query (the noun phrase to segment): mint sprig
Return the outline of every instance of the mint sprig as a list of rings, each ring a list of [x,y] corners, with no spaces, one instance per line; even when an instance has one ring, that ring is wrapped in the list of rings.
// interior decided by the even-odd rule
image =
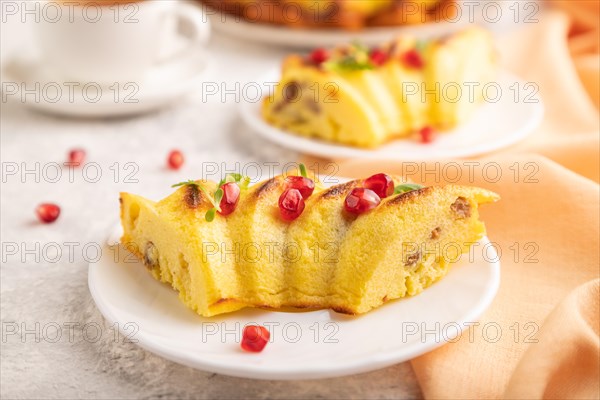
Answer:
[[[241,174],[235,173],[228,173],[224,178],[220,180],[217,186],[214,196],[214,207],[207,211],[205,218],[207,222],[211,222],[215,217],[217,211],[221,211],[220,203],[224,195],[224,190],[223,192],[222,186],[227,183],[235,183],[239,186],[242,191],[248,188],[250,182],[250,178]]]
[[[374,68],[371,62],[367,59],[363,60],[359,60],[356,56],[352,55],[348,55],[336,61],[327,62],[324,64],[327,69],[338,72],[347,72],[356,71],[371,70]]]
[[[214,199],[216,204],[220,204],[221,201],[223,197],[224,193],[224,192],[222,188],[220,188],[215,191]]]
[[[173,188],[185,186],[194,186],[203,192],[206,196],[209,201],[213,206],[205,215],[205,219],[209,222],[213,220],[215,215],[217,211],[221,211],[220,202],[223,196],[223,191],[220,187],[213,195],[201,184],[196,181],[192,180],[182,181],[171,186]]]
[[[225,184],[226,183],[233,183],[231,182],[237,183],[241,190],[242,189],[247,189],[249,185],[250,181],[250,177],[246,176],[236,173],[228,173],[224,178],[220,180],[217,186],[219,188]]]
[[[369,47],[368,47],[364,44],[358,40],[354,40],[352,43],[352,48],[355,52],[356,51],[364,53],[368,53],[369,51]]]
[[[324,63],[324,67],[330,70],[338,72],[346,72],[368,70],[374,69],[375,67],[370,58],[370,49],[356,40],[354,43],[341,51],[328,61]]]
[[[394,192],[394,194],[400,194],[416,190],[423,188],[423,186],[422,185],[414,184],[403,184],[395,187]]]
[[[422,54],[426,49],[429,43],[428,41],[422,39],[418,39],[415,43],[415,50]]]
[[[208,210],[205,215],[205,219],[207,222],[211,222],[214,220],[216,213],[216,209],[214,208],[212,208]]]
[[[192,180],[189,180],[177,183],[171,186],[173,188],[184,186],[195,186],[204,193],[213,207],[208,210],[205,215],[205,220],[209,222],[213,221],[216,215],[216,213],[221,211],[220,203],[224,196],[224,192],[222,186],[227,183],[236,183],[243,190],[247,189],[250,183],[250,178],[240,174],[234,173],[230,173],[220,180],[213,195],[202,185],[196,181]]]
[[[308,178],[306,166],[302,163],[300,163],[299,166],[299,170],[302,177],[307,178]]]
[[[184,181],[171,185],[172,188],[176,188],[178,187],[192,185],[197,186],[199,185],[196,181],[192,180],[186,180],[188,181]]]

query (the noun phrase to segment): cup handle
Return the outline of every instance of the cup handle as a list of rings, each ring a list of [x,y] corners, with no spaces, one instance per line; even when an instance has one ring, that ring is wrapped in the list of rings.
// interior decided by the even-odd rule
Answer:
[[[190,53],[190,49],[196,46],[204,47],[208,42],[210,38],[211,29],[209,20],[205,13],[197,6],[186,2],[177,2],[174,9],[169,11],[167,15],[176,17],[178,27],[183,22],[187,22],[194,32],[188,37],[189,43],[182,49],[158,61],[160,63],[167,63],[175,59],[177,59]]]

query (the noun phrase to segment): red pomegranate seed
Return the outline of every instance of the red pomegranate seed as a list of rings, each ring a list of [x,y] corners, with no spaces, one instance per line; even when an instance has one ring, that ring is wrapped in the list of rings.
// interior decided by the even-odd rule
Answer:
[[[305,207],[305,203],[302,194],[298,189],[290,188],[285,190],[282,194],[279,199],[279,208],[282,219],[286,221],[292,221],[299,217],[302,213]]]
[[[429,143],[433,142],[434,136],[434,132],[432,127],[428,126],[427,126],[423,128],[419,131],[419,133],[421,142],[426,144]]]
[[[366,179],[363,184],[364,187],[371,190],[377,194],[380,198],[384,198],[393,194],[394,192],[394,183],[392,179],[389,175],[383,173],[379,173],[372,176]]]
[[[299,190],[303,198],[306,199],[311,196],[313,192],[315,187],[313,179],[306,178],[302,176],[289,176],[285,178],[286,188],[291,188]]]
[[[221,188],[223,191],[223,196],[220,202],[220,206],[221,210],[218,214],[225,215],[229,215],[234,211],[237,206],[239,200],[240,194],[240,189],[237,183],[233,182],[222,184]]]
[[[424,67],[424,61],[420,53],[415,49],[412,49],[408,51],[402,56],[402,59],[405,65],[411,68],[420,69]]]
[[[373,209],[379,205],[381,200],[379,196],[373,191],[369,189],[365,188],[355,188],[348,195],[345,200],[344,206],[345,210],[351,213],[356,214],[361,214],[368,211]]]
[[[309,60],[314,64],[318,66],[329,59],[329,53],[326,49],[322,48],[317,48],[311,52],[309,56]]]
[[[85,150],[84,150],[80,148],[76,148],[78,149],[73,149],[69,152],[68,157],[69,163],[76,166],[83,164],[86,154]]]
[[[50,203],[44,203],[39,205],[36,209],[36,213],[41,222],[46,223],[51,223],[55,221],[59,217],[60,213],[60,207],[54,204]]]
[[[169,153],[168,158],[168,167],[174,170],[177,170],[183,165],[184,161],[184,157],[182,153],[178,150],[174,150]]]
[[[270,338],[270,334],[267,328],[261,326],[255,325],[249,325],[244,328],[243,333],[241,344],[241,348],[246,351],[251,352],[260,352],[264,349]]]
[[[371,62],[376,66],[380,66],[384,64],[387,60],[388,58],[388,54],[384,51],[380,49],[374,49],[370,52],[369,57]]]

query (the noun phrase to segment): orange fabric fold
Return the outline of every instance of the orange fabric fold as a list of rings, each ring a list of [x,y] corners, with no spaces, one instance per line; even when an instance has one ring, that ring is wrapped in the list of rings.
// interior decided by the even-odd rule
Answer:
[[[600,398],[599,278],[600,258],[600,189],[597,183],[600,178],[600,117],[598,113],[600,65],[599,45],[600,1],[553,1],[554,8],[539,15],[539,23],[526,25],[515,31],[499,37],[498,46],[505,68],[538,86],[546,111],[542,125],[526,140],[507,149],[468,162],[454,161],[406,164],[383,160],[338,162],[340,175],[362,177],[379,172],[402,174],[410,170],[412,181],[427,184],[450,183],[443,171],[445,166],[460,167],[461,176],[457,183],[480,186],[497,192],[503,197],[499,203],[482,207],[482,217],[488,228],[488,235],[501,252],[501,284],[497,297],[477,325],[459,340],[413,360],[412,364],[426,398]],[[482,330],[487,323],[501,328],[500,336],[493,340]],[[492,172],[498,170],[502,172],[498,180]]]
[[[599,93],[598,78],[600,74],[600,69],[597,62],[594,68],[586,69],[583,73],[596,78],[583,81],[576,65],[577,61],[584,63],[589,59],[600,60],[600,54],[587,52],[573,59],[569,50],[569,33],[573,22],[566,13],[557,11],[549,11],[539,16],[539,23],[526,25],[513,32],[499,37],[498,44],[501,59],[504,67],[524,79],[537,85],[545,107],[545,115],[541,126],[524,141],[502,151],[502,153],[513,154],[517,152],[534,152],[545,156],[580,174],[596,181],[600,181],[599,163],[600,133],[600,116],[590,94]]]
[[[568,45],[577,73],[578,73],[583,85],[596,106],[600,108],[600,2],[596,0],[553,0],[552,3],[558,8],[562,9],[569,16],[570,22],[570,27],[568,37]]]
[[[551,314],[546,320],[539,334],[539,343],[529,348],[513,374],[505,394],[507,398],[563,398],[598,399],[598,390],[590,390],[589,383],[600,385],[598,338],[600,329],[599,318],[600,281],[596,280],[580,286],[564,300]]]
[[[580,340],[580,325],[561,326],[561,318],[549,318],[545,325],[544,320],[556,305],[575,288],[599,276],[599,192],[597,184],[541,156],[530,154],[517,157],[508,155],[475,161],[439,163],[409,163],[374,161],[351,161],[340,164],[340,175],[364,177],[382,171],[394,174],[410,172],[409,179],[429,185],[446,183],[450,177],[449,171],[460,167],[460,178],[456,183],[480,186],[498,192],[502,198],[499,203],[482,207],[482,218],[486,223],[490,240],[496,243],[501,256],[501,285],[497,296],[490,308],[473,328],[473,335],[462,335],[460,340],[413,360],[413,366],[426,398],[502,398],[505,392],[512,398],[554,398],[563,397],[566,389],[559,383],[569,380],[577,381],[580,387],[564,397],[599,397],[598,380],[591,369],[585,375],[580,373],[588,363],[598,366],[599,340],[596,329],[595,339],[588,336],[585,345]],[[574,346],[587,355],[581,368],[564,370]],[[586,304],[581,307],[593,310],[586,315],[597,318],[591,323],[598,325],[598,297],[595,304]],[[538,355],[551,352],[546,341],[552,342],[554,355],[541,359]],[[577,308],[559,314],[578,313]],[[546,332],[556,332],[548,340]],[[560,330],[574,331],[568,336]],[[501,333],[496,342],[497,327]],[[497,171],[501,171],[501,176],[497,182]],[[456,175],[453,171],[451,179],[455,180]],[[484,332],[486,326],[494,328]],[[509,387],[512,378],[515,384]]]

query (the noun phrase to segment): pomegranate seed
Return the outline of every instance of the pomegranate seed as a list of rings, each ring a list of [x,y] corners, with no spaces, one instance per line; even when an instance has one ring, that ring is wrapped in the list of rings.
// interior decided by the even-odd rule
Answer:
[[[311,196],[313,192],[315,187],[313,179],[306,178],[302,176],[289,176],[285,178],[286,188],[290,188],[297,189],[301,194],[304,200]]]
[[[419,131],[421,142],[426,144],[429,143],[433,142],[434,136],[434,132],[432,127],[428,126],[426,126]]]
[[[233,182],[222,184],[221,188],[223,191],[223,196],[220,202],[220,206],[221,210],[218,214],[225,215],[229,215],[234,211],[237,206],[239,200],[240,194],[240,189],[237,183]]]
[[[424,67],[424,61],[421,55],[416,49],[412,49],[403,54],[402,59],[405,65],[411,68],[420,69]]]
[[[305,207],[305,203],[302,196],[301,192],[297,189],[291,188],[287,188],[282,194],[279,199],[279,206],[281,217],[286,221],[292,221],[299,217],[302,213]]]
[[[351,213],[356,214],[361,214],[368,211],[373,209],[379,205],[381,200],[379,196],[373,191],[369,189],[365,188],[355,188],[348,195],[345,200],[344,206],[345,210]]]
[[[380,49],[374,49],[370,52],[369,57],[370,61],[376,66],[380,66],[384,64],[387,60],[388,58],[388,54],[384,51]]]
[[[241,348],[246,351],[251,352],[260,352],[264,349],[270,338],[270,334],[267,328],[261,326],[255,325],[249,325],[244,328],[243,333],[241,344]]]
[[[394,183],[391,177],[386,174],[380,173],[372,176],[366,179],[363,184],[364,187],[371,190],[377,194],[380,198],[384,198],[393,194],[394,192]]]
[[[184,161],[184,157],[182,153],[178,150],[174,150],[169,153],[168,160],[168,167],[174,170],[177,170],[183,165]]]
[[[78,166],[82,164],[84,162],[86,154],[85,150],[79,148],[77,149],[73,149],[69,152],[68,157],[69,163],[72,165]]]
[[[51,223],[55,221],[59,217],[60,213],[60,207],[54,204],[50,203],[44,203],[39,205],[36,209],[36,213],[41,222],[46,223]]]
[[[322,48],[317,48],[311,52],[309,56],[309,60],[314,64],[318,66],[329,59],[329,53],[326,49]]]

